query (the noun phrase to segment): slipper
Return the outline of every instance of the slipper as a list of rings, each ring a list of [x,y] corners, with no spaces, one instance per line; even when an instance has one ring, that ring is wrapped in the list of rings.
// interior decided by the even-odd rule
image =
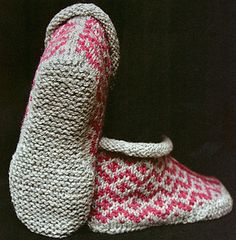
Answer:
[[[93,4],[76,4],[64,9],[54,16],[46,29],[45,49],[35,74],[27,108],[22,125],[18,144],[10,165],[9,176],[10,190],[13,204],[18,218],[33,232],[52,237],[64,237],[75,231],[86,222],[89,214],[94,190],[94,162],[96,158],[97,148],[101,133],[109,81],[115,74],[118,66],[119,58],[119,45],[115,28],[107,14]]]
[[[218,179],[201,175],[192,171],[180,163],[170,155],[173,147],[171,140],[165,136],[163,142],[155,144],[151,143],[132,143],[114,139],[102,138],[100,144],[100,150],[97,155],[96,178],[96,187],[93,204],[88,223],[89,227],[95,232],[114,234],[133,231],[155,226],[167,224],[191,223],[203,220],[217,219],[232,211],[233,200],[224,186]]]

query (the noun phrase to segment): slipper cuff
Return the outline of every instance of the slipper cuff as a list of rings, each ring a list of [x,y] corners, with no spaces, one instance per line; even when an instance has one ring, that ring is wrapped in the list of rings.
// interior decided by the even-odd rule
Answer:
[[[152,158],[156,158],[161,157],[167,155],[173,150],[173,146],[172,142],[167,136],[163,136],[163,141],[159,143],[153,143],[133,142],[128,142],[121,140],[110,139],[105,137],[103,137],[100,141],[99,145],[100,149],[102,149],[108,151],[121,153],[129,156],[145,158],[145,157]]]

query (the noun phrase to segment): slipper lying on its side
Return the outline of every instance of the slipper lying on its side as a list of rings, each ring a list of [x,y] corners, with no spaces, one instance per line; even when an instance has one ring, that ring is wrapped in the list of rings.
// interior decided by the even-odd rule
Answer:
[[[97,155],[96,180],[96,188],[93,206],[88,224],[93,231],[113,234],[127,232],[165,224],[190,223],[205,220],[216,219],[230,212],[232,208],[233,201],[228,192],[220,181],[213,177],[207,177],[196,173],[181,164],[171,156],[172,146],[171,140],[165,137],[161,143],[154,144],[148,143],[131,143],[114,139],[102,138],[100,144],[101,148]]]

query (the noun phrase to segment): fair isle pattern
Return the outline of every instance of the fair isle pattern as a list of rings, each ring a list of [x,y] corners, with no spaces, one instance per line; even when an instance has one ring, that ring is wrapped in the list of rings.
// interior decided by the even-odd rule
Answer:
[[[232,208],[232,200],[229,194],[220,181],[213,177],[205,177],[190,170],[169,155],[161,157],[157,159],[143,158],[136,158],[123,155],[119,153],[109,152],[101,150],[97,156],[96,179],[96,188],[92,210],[90,214],[89,227],[96,232],[103,232],[113,234],[132,231],[158,225],[166,224],[189,223],[204,220],[218,218],[230,212]]]
[[[108,40],[110,56],[111,60],[111,70],[110,74],[114,76],[116,72],[119,65],[119,60],[120,56],[119,49],[119,42],[118,40],[116,31],[108,15],[100,9],[100,8],[93,4],[87,4],[79,3],[68,7],[62,10],[57,14],[54,17],[50,22],[48,26],[46,32],[45,45],[46,47],[51,38],[52,34],[58,27],[61,23],[65,21],[78,15],[78,12],[81,17],[84,16],[88,16],[88,15],[96,19],[98,19],[106,33],[106,36]]]
[[[51,237],[61,238],[67,236],[76,230],[87,221],[94,191],[94,163],[98,140],[100,134],[104,111],[109,77],[115,74],[110,68],[111,62],[115,63],[117,59],[112,59],[110,51],[110,43],[107,36],[115,33],[114,27],[106,14],[102,15],[102,11],[97,7],[93,5],[93,9],[100,13],[99,18],[95,19],[87,4],[79,4],[79,8],[67,8],[60,22],[56,14],[58,27],[54,25],[54,29],[47,44],[35,75],[28,105],[21,129],[19,141],[10,165],[9,176],[10,190],[13,204],[18,217],[31,231]],[[82,36],[87,36],[84,45],[89,48],[81,49],[79,45],[83,43]],[[105,30],[100,20],[105,20],[107,24]],[[66,19],[66,14],[68,10],[73,11],[72,19],[70,13]],[[116,39],[116,35],[108,37]],[[86,16],[82,10],[86,10]]]
[[[93,67],[95,69],[100,73],[95,80],[99,82],[98,83],[96,97],[98,103],[95,112],[94,110],[94,115],[90,122],[91,128],[92,130],[89,136],[91,140],[91,145],[90,152],[94,157],[97,152],[98,141],[100,138],[103,121],[103,117],[105,110],[108,86],[108,81],[107,81],[111,67],[111,59],[109,55],[109,47],[106,40],[104,30],[100,27],[100,23],[94,18],[89,18],[85,23],[85,27],[83,31],[80,35],[77,46],[76,51],[80,54],[84,52],[86,57],[86,58]]]
[[[91,65],[100,72],[105,74],[104,78],[105,77],[107,77],[110,70],[111,64],[111,60],[109,54],[109,46],[105,40],[105,33],[104,29],[99,26],[101,25],[99,21],[91,17],[92,18],[88,19],[85,23],[85,27],[79,38],[78,43],[76,50],[79,54],[80,53],[84,51],[86,53],[86,57]]]
[[[40,60],[40,63],[47,60],[51,57],[57,53],[59,54],[63,54],[65,51],[65,46],[67,43],[67,42],[71,40],[70,37],[76,27],[76,19],[71,19],[71,20],[61,26],[57,29],[55,31],[52,35],[51,39],[44,52],[43,55]]]

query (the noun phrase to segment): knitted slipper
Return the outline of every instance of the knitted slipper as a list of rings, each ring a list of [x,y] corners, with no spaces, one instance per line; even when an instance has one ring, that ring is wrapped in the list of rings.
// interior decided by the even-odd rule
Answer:
[[[220,181],[213,177],[209,177],[203,176],[192,171],[170,156],[172,145],[171,141],[165,137],[162,143],[157,144],[141,143],[130,143],[118,140],[103,138],[100,143],[101,149],[97,155],[96,180],[96,188],[93,205],[88,224],[94,232],[102,232],[112,234],[127,232],[165,224],[190,223],[202,220],[216,219],[230,212],[233,204],[231,197]]]
[[[45,49],[36,72],[16,151],[11,161],[9,174],[10,188],[12,200],[17,216],[31,231],[52,237],[63,237],[73,232],[86,222],[89,213],[94,190],[94,162],[101,131],[108,86],[108,78],[115,73],[118,66],[119,54],[119,45],[115,29],[109,17],[99,8],[92,4],[76,4],[59,12],[50,22],[46,32]]]

